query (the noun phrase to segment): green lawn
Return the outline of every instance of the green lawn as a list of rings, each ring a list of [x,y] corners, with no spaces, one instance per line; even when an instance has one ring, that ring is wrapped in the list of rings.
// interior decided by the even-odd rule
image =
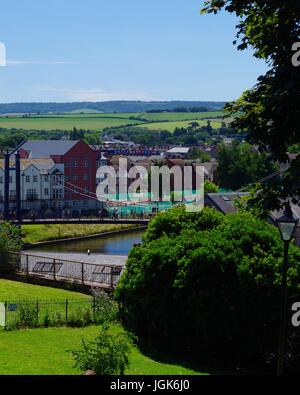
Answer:
[[[22,226],[22,230],[24,235],[23,240],[24,243],[35,243],[39,242],[55,240],[86,236],[91,235],[110,232],[123,229],[127,229],[133,227],[133,225],[79,225],[73,226],[75,225],[38,225]]]
[[[0,128],[32,130],[71,130],[75,127],[87,130],[100,131],[107,127],[114,127],[131,124],[139,124],[142,122],[130,120],[128,118],[114,117],[106,117],[95,115],[83,114],[85,115],[61,116],[41,116],[36,118],[30,117],[26,118],[18,117],[0,117]]]
[[[19,300],[36,299],[44,300],[55,299],[63,300],[68,299],[77,299],[88,298],[88,296],[77,292],[68,291],[54,288],[35,285],[28,284],[20,282],[13,281],[2,279],[0,279],[0,301],[10,300],[17,301]]]
[[[69,328],[55,328],[24,330],[7,332],[0,330],[0,374],[19,375],[74,375],[81,373],[73,367],[73,358],[68,351],[79,347],[81,338],[88,339],[93,339],[97,334],[98,330],[98,326],[89,326],[91,327],[77,329]],[[125,374],[140,375],[193,375],[201,373],[176,364],[163,363],[152,359],[144,355],[133,345],[130,357],[130,367]],[[116,325],[111,329],[118,332],[124,330],[119,326]]]
[[[197,122],[201,126],[206,126],[207,124],[207,120],[201,120],[191,119],[193,120],[184,121],[164,122],[150,123],[146,123],[142,125],[134,126],[136,127],[140,127],[147,128],[151,130],[166,130],[172,132],[174,132],[176,128],[187,128],[191,122]],[[211,124],[212,128],[217,129],[221,127],[221,121],[219,121],[211,120]]]

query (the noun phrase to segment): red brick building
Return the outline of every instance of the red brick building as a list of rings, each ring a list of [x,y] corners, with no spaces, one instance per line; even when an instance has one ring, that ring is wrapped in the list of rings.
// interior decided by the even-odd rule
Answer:
[[[98,204],[96,200],[96,182],[97,162],[98,152],[93,150],[88,144],[81,140],[77,141],[50,140],[48,141],[29,141],[24,145],[20,151],[21,157],[25,159],[32,159],[51,158],[56,163],[64,164],[64,175],[63,179],[64,185],[64,207],[76,210],[89,210],[98,208]]]

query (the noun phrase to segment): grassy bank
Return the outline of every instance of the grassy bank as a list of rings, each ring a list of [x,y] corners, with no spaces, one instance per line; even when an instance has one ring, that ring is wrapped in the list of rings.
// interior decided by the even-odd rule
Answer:
[[[75,299],[88,298],[88,296],[77,292],[73,292],[54,288],[35,285],[28,284],[20,282],[12,281],[8,280],[0,279],[0,301],[11,300],[17,300],[38,299],[42,300],[49,299]]]
[[[87,236],[92,235],[127,229],[134,227],[134,225],[82,225],[38,225],[22,226],[22,230],[24,235],[23,240],[24,243],[29,244],[47,241],[64,239]]]
[[[81,338],[88,339],[93,339],[97,334],[98,330],[98,326],[89,326],[91,327],[77,329],[69,328],[55,328],[24,330],[8,332],[0,331],[0,374],[19,375],[72,375],[81,374],[78,370],[73,367],[73,362],[72,355],[67,351],[79,348]],[[125,374],[140,375],[147,375],[151,374],[160,375],[189,375],[202,374],[191,369],[186,368],[177,364],[165,363],[150,358],[142,354],[136,346],[132,345],[130,359],[130,366]],[[118,325],[114,325],[111,330],[120,332],[124,330]]]

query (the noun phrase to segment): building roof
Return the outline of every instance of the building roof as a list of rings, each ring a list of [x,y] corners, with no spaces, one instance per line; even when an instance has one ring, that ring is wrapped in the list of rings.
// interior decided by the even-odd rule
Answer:
[[[216,208],[224,214],[236,212],[236,208],[234,204],[236,199],[240,197],[247,196],[250,194],[247,192],[241,193],[243,192],[233,192],[231,193],[208,193],[207,196],[211,202],[215,205]]]
[[[188,147],[176,147],[171,149],[166,152],[168,154],[188,154],[190,150],[190,148]]]
[[[21,159],[21,170],[25,170],[26,169],[31,165],[33,165],[40,170],[48,170],[52,168],[55,164],[55,162],[50,158],[43,158],[41,159]],[[0,160],[0,169],[4,169],[4,160]],[[10,167],[15,167],[15,161],[13,160],[11,161],[10,162]]]
[[[29,154],[29,159],[34,159],[45,158],[49,157],[53,155],[63,155],[76,145],[80,140],[75,141],[59,140],[31,140],[33,141],[28,141],[23,145],[21,149],[27,151]]]

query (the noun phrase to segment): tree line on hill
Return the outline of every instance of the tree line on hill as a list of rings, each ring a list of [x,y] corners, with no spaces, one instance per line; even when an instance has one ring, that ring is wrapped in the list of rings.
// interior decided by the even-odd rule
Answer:
[[[133,127],[129,126],[121,127],[105,128],[104,131],[105,135],[121,141],[128,141],[147,146],[160,145],[188,145],[190,146],[205,143],[216,143],[221,142],[224,136],[228,137],[238,134],[235,130],[229,127],[223,122],[221,128],[215,129],[211,127],[211,123],[208,119],[205,126],[200,126],[199,122],[190,122],[189,126],[185,128],[179,128],[177,127],[173,133],[169,131],[165,130],[158,131],[143,127],[142,125],[138,127],[137,126]]]
[[[0,104],[0,114],[5,114],[44,113],[62,113],[83,110],[93,110],[108,113],[135,113],[145,112],[151,110],[160,110],[164,111],[182,107],[184,108],[201,107],[214,110],[221,110],[224,106],[226,102],[198,101],[160,101],[158,102],[154,101],[150,102],[136,101],[109,101],[105,102],[85,102],[63,103],[10,103],[6,104],[4,103]]]

